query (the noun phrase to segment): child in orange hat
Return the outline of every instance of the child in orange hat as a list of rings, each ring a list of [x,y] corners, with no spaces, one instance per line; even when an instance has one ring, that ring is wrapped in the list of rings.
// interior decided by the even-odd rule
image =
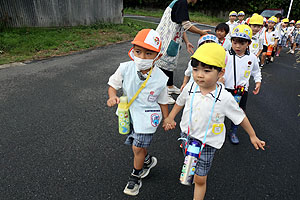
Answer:
[[[163,117],[166,118],[168,115],[168,104],[167,84],[168,78],[161,69],[155,66],[155,62],[160,58],[161,42],[160,36],[155,30],[149,29],[142,29],[136,36],[132,42],[133,46],[128,53],[132,61],[121,63],[119,67],[113,75],[109,79],[108,85],[109,85],[108,93],[109,97],[107,104],[110,107],[120,103],[120,99],[117,95],[117,90],[122,88],[124,93],[128,98],[129,100],[133,99],[137,92],[141,87],[145,80],[147,80],[145,86],[137,96],[129,108],[131,123],[131,131],[126,140],[125,144],[131,145],[134,156],[134,167],[123,193],[134,196],[137,195],[142,184],[141,179],[146,177],[150,171],[157,163],[157,158],[148,154],[147,149],[150,145],[154,134]]]

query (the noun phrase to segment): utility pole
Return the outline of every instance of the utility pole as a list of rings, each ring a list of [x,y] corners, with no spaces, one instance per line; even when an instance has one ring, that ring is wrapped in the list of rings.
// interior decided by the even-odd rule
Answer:
[[[288,13],[287,18],[289,18],[290,12],[292,7],[293,1],[294,0],[291,0]]]

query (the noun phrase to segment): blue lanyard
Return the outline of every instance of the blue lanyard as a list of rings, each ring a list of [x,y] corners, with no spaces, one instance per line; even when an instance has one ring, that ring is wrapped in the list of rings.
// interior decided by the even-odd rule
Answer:
[[[199,159],[201,155],[201,153],[202,151],[205,146],[206,139],[209,127],[212,117],[216,101],[218,89],[216,84],[216,88],[214,98],[213,104],[211,112],[207,126],[204,138],[202,142],[201,149],[200,148]],[[199,86],[197,84],[194,91],[194,92],[191,99],[190,110],[190,114],[188,126],[188,133],[187,135],[185,147],[186,147],[185,152],[187,151],[187,146],[189,134],[190,132],[190,128],[192,120],[193,103],[195,95],[195,94]],[[180,137],[179,139],[181,139]]]

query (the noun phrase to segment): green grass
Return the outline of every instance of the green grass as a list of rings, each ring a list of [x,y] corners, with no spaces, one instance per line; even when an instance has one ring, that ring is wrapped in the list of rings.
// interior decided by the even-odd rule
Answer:
[[[200,23],[212,25],[216,25],[219,23],[224,22],[224,19],[215,17],[208,16],[201,13],[200,12],[190,11],[189,13],[191,21]],[[158,17],[162,17],[164,10],[158,9],[160,10],[152,10],[136,8],[126,8],[125,10],[124,8],[124,13],[127,14],[138,15],[145,16]]]
[[[68,53],[96,47],[103,46],[113,43],[130,40],[135,36],[138,31],[144,28],[156,28],[155,24],[143,22],[125,18],[123,24],[109,24],[101,23],[88,26],[69,27],[59,28],[8,28],[1,32],[0,33],[0,64],[3,64],[28,60],[37,59],[68,54]]]

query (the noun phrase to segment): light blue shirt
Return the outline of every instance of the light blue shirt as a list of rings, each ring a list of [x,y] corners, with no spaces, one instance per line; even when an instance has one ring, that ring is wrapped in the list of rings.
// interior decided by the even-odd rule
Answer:
[[[162,119],[162,113],[159,105],[157,99],[161,92],[165,89],[168,79],[168,78],[158,67],[154,67],[151,75],[147,83],[145,88],[143,89],[135,100],[131,105],[129,109],[134,130],[136,133],[151,134],[155,132],[158,126]],[[120,65],[120,70],[123,77],[123,86],[124,94],[127,95],[129,100],[133,97],[140,87],[143,82],[137,75],[137,69],[133,61],[122,63]]]

